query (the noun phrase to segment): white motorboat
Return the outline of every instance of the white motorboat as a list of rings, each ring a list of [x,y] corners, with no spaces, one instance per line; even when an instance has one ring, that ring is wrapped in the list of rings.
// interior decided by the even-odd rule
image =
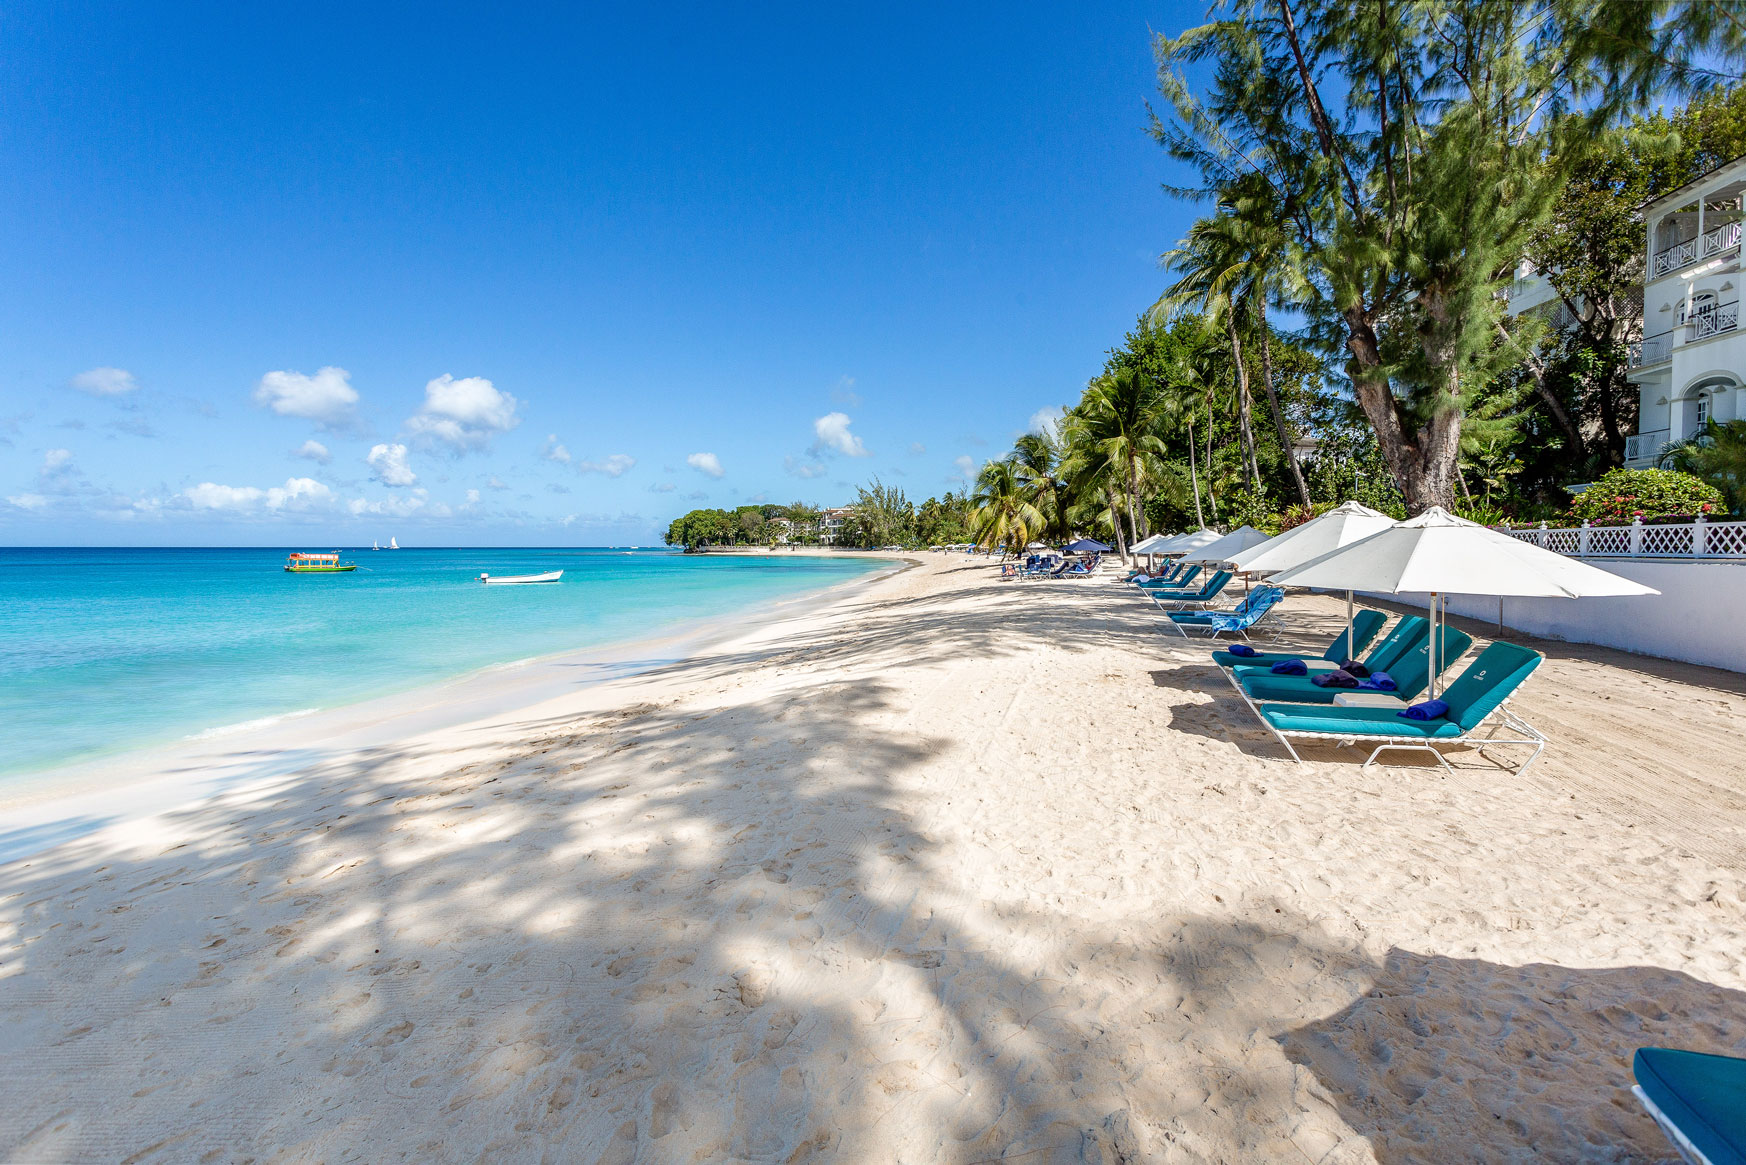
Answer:
[[[488,585],[514,584],[555,583],[561,579],[563,571],[559,570],[539,574],[506,576],[493,576],[487,573],[482,573],[479,577],[479,581]]]

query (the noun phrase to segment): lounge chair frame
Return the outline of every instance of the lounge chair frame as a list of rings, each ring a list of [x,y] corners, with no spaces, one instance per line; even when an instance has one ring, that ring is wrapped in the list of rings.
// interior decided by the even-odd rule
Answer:
[[[1189,633],[1190,628],[1205,631],[1201,638],[1214,639],[1227,632],[1232,632],[1246,642],[1254,642],[1251,632],[1261,627],[1260,634],[1275,640],[1283,633],[1284,627],[1275,618],[1270,626],[1263,627],[1283,604],[1283,598],[1274,600],[1252,623],[1242,627],[1233,628],[1217,627],[1211,624],[1184,624],[1172,619],[1166,621],[1185,638],[1194,638]],[[1235,614],[1235,612],[1209,612],[1209,614]]]
[[[1690,1165],[1713,1165],[1709,1158],[1691,1142],[1684,1132],[1653,1102],[1640,1085],[1633,1085],[1631,1091],[1652,1118],[1680,1155]]]

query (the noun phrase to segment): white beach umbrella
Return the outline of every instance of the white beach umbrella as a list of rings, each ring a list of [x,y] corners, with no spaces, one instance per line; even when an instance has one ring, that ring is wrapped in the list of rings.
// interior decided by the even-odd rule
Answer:
[[[1659,594],[1655,589],[1546,550],[1432,507],[1420,515],[1272,576],[1273,584],[1391,593],[1429,593],[1432,626],[1431,655],[1431,696],[1436,696],[1438,599],[1443,594],[1466,594],[1529,597],[1611,597]]]
[[[1130,549],[1131,553],[1153,555],[1163,552],[1165,546],[1179,536],[1159,533],[1152,535],[1134,544]]]
[[[1232,561],[1235,554],[1270,540],[1270,536],[1250,526],[1246,525],[1190,552],[1183,557],[1184,562],[1221,563]]]
[[[1222,537],[1218,532],[1209,528],[1203,528],[1197,531],[1177,535],[1169,539],[1157,552],[1168,554],[1185,554],[1206,546]]]
[[[1231,560],[1238,570],[1259,574],[1273,574],[1302,564],[1346,545],[1360,541],[1393,526],[1395,519],[1353,501],[1349,501],[1272,539],[1236,553]],[[1346,591],[1348,625],[1347,651],[1355,657],[1354,629],[1355,615],[1352,589]]]

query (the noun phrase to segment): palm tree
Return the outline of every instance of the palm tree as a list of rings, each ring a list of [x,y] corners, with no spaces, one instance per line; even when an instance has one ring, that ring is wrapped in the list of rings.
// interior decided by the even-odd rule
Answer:
[[[978,476],[971,503],[974,508],[973,527],[979,545],[992,549],[998,545],[1013,553],[1021,551],[1044,526],[1043,516],[1031,499],[1029,490],[1011,461],[1003,459],[985,464]]]
[[[1058,478],[1061,442],[1055,433],[1026,433],[1017,439],[1014,450],[1006,457],[1030,493],[1031,500],[1043,517],[1042,533],[1063,537],[1071,533],[1066,517],[1062,483]]]
[[[1665,449],[1660,458],[1660,465],[1692,474],[1721,490],[1731,512],[1740,513],[1746,509],[1746,421],[1736,420],[1718,423],[1711,418],[1700,432]]]
[[[1310,504],[1309,489],[1291,452],[1293,443],[1280,405],[1273,374],[1267,306],[1303,289],[1297,267],[1291,262],[1277,199],[1265,185],[1245,176],[1221,192],[1219,211],[1194,223],[1180,245],[1162,258],[1181,275],[1153,310],[1198,305],[1210,319],[1224,323],[1232,350],[1238,389],[1239,429],[1246,459],[1245,470],[1257,484],[1260,480],[1252,428],[1248,372],[1242,349],[1241,333],[1253,329],[1258,339],[1263,386],[1280,446],[1302,503]]]
[[[1113,468],[1125,504],[1130,544],[1144,536],[1140,491],[1144,459],[1165,454],[1165,447],[1157,432],[1159,416],[1158,395],[1148,377],[1136,368],[1124,368],[1093,380],[1079,407],[1088,435],[1100,454]]]
[[[1206,524],[1202,508],[1194,430],[1196,411],[1209,394],[1194,363],[1190,359],[1180,357],[1169,366],[1159,396],[1161,420],[1168,425],[1185,429],[1190,465],[1190,480],[1193,493],[1197,526],[1204,528]]]

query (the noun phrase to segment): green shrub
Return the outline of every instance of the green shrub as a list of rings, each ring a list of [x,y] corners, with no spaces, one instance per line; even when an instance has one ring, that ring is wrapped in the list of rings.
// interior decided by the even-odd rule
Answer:
[[[1507,524],[1510,520],[1510,515],[1500,506],[1476,499],[1456,502],[1454,508],[1455,515],[1467,520],[1486,526],[1499,526]]]
[[[1628,523],[1639,516],[1645,520],[1673,516],[1711,515],[1718,511],[1722,498],[1720,491],[1691,474],[1659,469],[1612,469],[1587,490],[1577,496],[1568,513],[1571,520],[1610,523]]]

